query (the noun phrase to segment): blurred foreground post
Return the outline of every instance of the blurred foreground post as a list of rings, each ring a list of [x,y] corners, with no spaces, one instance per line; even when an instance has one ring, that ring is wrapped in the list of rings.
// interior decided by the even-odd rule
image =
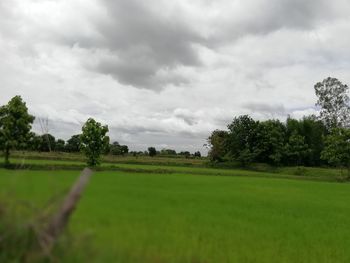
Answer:
[[[46,230],[42,234],[42,245],[46,248],[46,252],[49,253],[51,249],[61,233],[62,233],[69,220],[69,219],[77,204],[85,187],[89,180],[92,174],[92,170],[86,167],[82,172],[80,176],[69,192],[64,201],[62,205],[58,211],[53,217]]]

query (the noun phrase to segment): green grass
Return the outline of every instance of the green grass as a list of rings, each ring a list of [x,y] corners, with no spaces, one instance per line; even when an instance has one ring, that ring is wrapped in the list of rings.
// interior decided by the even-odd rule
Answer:
[[[180,173],[164,174],[138,173],[114,171],[102,171],[94,174],[72,219],[68,231],[69,235],[76,238],[76,242],[61,255],[64,262],[218,262],[350,262],[350,208],[350,184],[247,177],[234,177],[193,175]],[[0,197],[10,195],[19,199],[44,204],[52,193],[58,193],[68,187],[78,175],[78,171],[11,171],[0,169]]]

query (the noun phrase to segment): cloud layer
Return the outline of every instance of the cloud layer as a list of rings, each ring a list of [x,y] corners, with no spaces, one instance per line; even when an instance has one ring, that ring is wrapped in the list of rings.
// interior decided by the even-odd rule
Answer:
[[[202,146],[211,130],[224,127],[237,114],[250,114],[257,119],[276,118],[284,119],[288,114],[297,117],[316,112],[314,105],[316,100],[313,89],[314,84],[329,76],[334,76],[346,83],[350,84],[350,54],[348,50],[350,43],[350,2],[345,0],[326,1],[278,0],[196,0],[192,1],[138,0],[27,0],[0,1],[0,84],[1,94],[0,103],[6,103],[13,95],[22,94],[33,114],[50,118],[52,133],[64,138],[78,132],[83,122],[91,116],[110,125],[112,139],[128,144],[135,149],[143,149],[150,145],[174,148],[178,150],[203,150]]]

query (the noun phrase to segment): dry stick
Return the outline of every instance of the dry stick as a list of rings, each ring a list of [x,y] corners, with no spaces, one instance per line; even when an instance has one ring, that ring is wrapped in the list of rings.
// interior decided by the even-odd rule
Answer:
[[[64,229],[68,222],[70,216],[74,210],[80,198],[82,193],[92,174],[92,170],[86,167],[82,172],[79,178],[73,186],[63,202],[63,204],[57,213],[53,218],[44,232],[42,236],[42,245],[45,249],[47,254],[49,254],[55,242]]]

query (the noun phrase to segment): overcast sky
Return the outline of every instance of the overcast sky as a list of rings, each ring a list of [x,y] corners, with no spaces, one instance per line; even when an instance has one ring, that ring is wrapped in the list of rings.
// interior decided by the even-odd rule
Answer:
[[[4,104],[14,95],[21,95],[27,103],[31,113],[38,117],[49,118],[49,132],[58,137],[65,139],[79,132],[82,124],[90,117],[109,125],[111,139],[127,144],[131,149],[143,150],[150,146],[180,150],[204,150],[202,146],[212,130],[225,128],[235,115],[249,114],[257,119],[278,118],[282,120],[289,114],[294,117],[315,113],[314,84],[330,75],[350,85],[350,0],[222,0],[146,0],[0,0],[0,103]],[[40,133],[37,123],[34,128]]]

